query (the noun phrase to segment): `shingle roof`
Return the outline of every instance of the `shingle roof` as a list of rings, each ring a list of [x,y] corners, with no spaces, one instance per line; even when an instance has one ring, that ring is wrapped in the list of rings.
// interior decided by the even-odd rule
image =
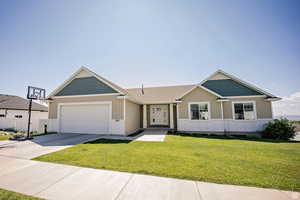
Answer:
[[[9,109],[24,110],[28,110],[29,102],[28,100],[18,96],[12,95],[0,94],[0,109]],[[37,103],[36,102],[32,102],[32,110],[35,111],[48,111],[48,107],[45,106]]]
[[[225,97],[230,96],[247,96],[264,95],[261,93],[257,92],[257,91],[243,85],[231,79],[222,79],[218,80],[208,80],[201,85],[219,94],[220,95]]]
[[[140,88],[134,88],[126,89],[131,96],[138,101],[149,103],[162,102],[172,102],[181,97],[181,96],[196,86],[194,85],[179,85],[177,86],[172,86],[154,87],[144,88],[144,94],[142,94],[142,89]]]

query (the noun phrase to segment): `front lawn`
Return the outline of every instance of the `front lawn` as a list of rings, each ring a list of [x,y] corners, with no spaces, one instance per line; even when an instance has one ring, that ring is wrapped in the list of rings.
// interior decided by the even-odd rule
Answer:
[[[260,140],[232,139],[217,137],[198,137],[174,135],[167,135],[165,142],[152,142],[109,140],[103,139],[88,143],[74,146],[67,149],[35,158],[35,160],[60,163],[93,168],[105,169],[154,175],[211,182],[229,184],[254,186],[281,189],[295,191],[300,191],[300,143],[296,142],[276,142],[268,140]]]
[[[8,135],[5,135],[0,133],[0,140],[7,140],[12,136]]]
[[[0,200],[22,200],[20,199],[25,200],[42,200],[42,199],[34,197],[29,196],[14,192],[2,189],[0,189]]]

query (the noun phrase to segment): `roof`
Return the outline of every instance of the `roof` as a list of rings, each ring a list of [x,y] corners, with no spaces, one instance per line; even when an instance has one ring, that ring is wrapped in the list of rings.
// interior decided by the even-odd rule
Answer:
[[[128,94],[138,101],[144,102],[145,103],[150,102],[148,103],[163,102],[173,102],[178,98],[179,98],[184,94],[191,90],[196,86],[194,85],[178,85],[176,86],[170,86],[154,87],[144,88],[144,94],[142,94],[142,89],[140,88],[134,88],[126,89],[128,92]]]
[[[263,93],[259,93],[259,92],[249,87],[247,87],[231,79],[222,79],[218,80],[208,80],[201,85],[211,90],[224,97],[233,96],[251,96],[264,95]]]
[[[64,81],[62,85],[61,85],[53,91],[46,97],[49,98],[50,98],[54,96],[62,90],[75,79],[79,77],[76,76],[81,72],[83,71],[87,73],[92,77],[98,78],[97,79],[110,87],[114,90],[121,93],[122,94],[127,94],[127,91],[119,86],[106,79],[92,71],[85,67],[82,67],[70,76],[68,79]]]
[[[119,93],[117,91],[113,89],[109,86],[101,81],[94,77],[84,77],[80,78],[77,78],[73,79],[70,83],[55,95],[56,96],[60,96],[79,95],[100,94],[117,93]]]
[[[221,70],[217,70],[216,72],[211,75],[207,78],[202,81],[199,85],[203,85],[206,81],[211,80],[211,78],[218,74],[222,74],[223,75],[229,79],[231,79],[240,84],[249,88],[258,92],[259,93],[267,96],[274,99],[281,99],[272,94],[257,87],[236,77],[231,74],[225,72]]]
[[[280,99],[275,96],[258,88],[257,87],[221,70],[217,71],[199,84],[188,85],[166,86],[144,88],[144,95],[141,88],[134,88],[124,89],[121,87],[102,77],[85,67],[82,67],[63,83],[47,97],[62,96],[89,95],[100,94],[115,94],[117,93],[121,96],[127,96],[127,98],[138,103],[162,103],[173,102],[184,97],[188,93],[199,87],[209,92],[219,98],[227,98],[255,96],[265,96],[270,97],[270,100]],[[215,76],[221,73],[221,76]]]
[[[29,101],[28,100],[18,96],[12,95],[0,94],[0,109],[4,109],[19,110],[28,110],[29,105]],[[32,102],[32,110],[35,111],[48,111],[48,107],[45,106],[37,103],[36,102]]]

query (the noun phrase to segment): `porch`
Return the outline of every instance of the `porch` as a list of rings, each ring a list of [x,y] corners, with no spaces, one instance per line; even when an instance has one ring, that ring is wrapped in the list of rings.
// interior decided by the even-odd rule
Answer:
[[[177,104],[173,103],[169,103],[171,104],[146,104],[142,105],[141,110],[141,126],[143,129],[156,130],[154,129],[165,130],[176,130],[177,128]]]

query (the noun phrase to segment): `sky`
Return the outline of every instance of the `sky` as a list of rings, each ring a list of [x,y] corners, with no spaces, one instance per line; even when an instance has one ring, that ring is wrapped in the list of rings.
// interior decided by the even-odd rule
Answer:
[[[81,66],[85,66],[102,76],[125,88],[148,86],[173,85],[199,83],[215,71],[221,69],[280,97],[289,98],[300,91],[300,1],[296,0],[279,1],[267,0],[231,0],[225,1],[203,0],[150,0],[94,0],[83,1],[69,0],[29,0],[23,1],[12,0],[2,2],[0,6],[0,93],[19,95],[25,97],[27,85],[45,88],[48,94],[58,86]]]

